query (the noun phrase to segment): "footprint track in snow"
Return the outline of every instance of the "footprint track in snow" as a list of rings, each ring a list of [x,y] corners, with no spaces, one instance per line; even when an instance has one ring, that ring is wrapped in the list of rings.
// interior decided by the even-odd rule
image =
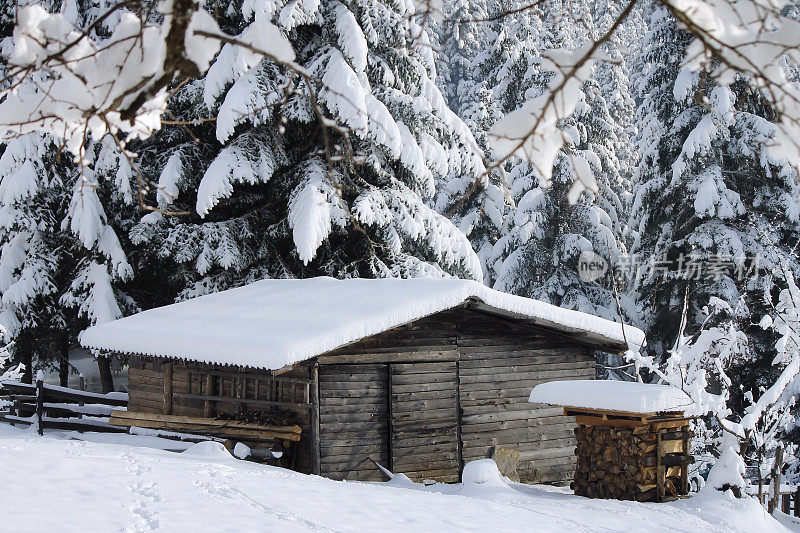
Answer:
[[[127,471],[134,477],[127,485],[134,499],[129,507],[134,517],[134,523],[127,527],[124,531],[137,532],[144,532],[156,530],[159,526],[158,512],[153,506],[161,500],[161,492],[157,482],[141,479],[153,470],[150,466],[143,463],[132,454],[126,454]]]
[[[197,471],[193,483],[206,497],[224,498],[250,507],[283,521],[291,523],[316,531],[331,533],[336,531],[306,518],[280,508],[267,505],[252,498],[236,487],[219,478],[233,479],[232,475],[216,471]],[[203,481],[210,478],[215,478],[213,482]]]

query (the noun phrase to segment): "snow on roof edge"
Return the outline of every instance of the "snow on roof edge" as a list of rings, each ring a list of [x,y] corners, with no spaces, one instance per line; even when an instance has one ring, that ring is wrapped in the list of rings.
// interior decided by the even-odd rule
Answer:
[[[525,316],[539,324],[568,331],[582,331],[598,337],[597,341],[623,346],[623,336],[637,349],[644,341],[644,332],[632,326],[626,326],[624,336],[621,324],[584,313],[568,310],[542,302],[499,292],[473,281],[420,278],[409,280],[383,280],[312,278],[304,280],[264,280],[245,286],[150,310],[111,322],[91,327],[81,333],[79,340],[85,348],[255,368],[278,369],[303,361],[391,329],[460,305],[474,298],[495,309]],[[220,338],[210,331],[220,327],[220,314],[227,316],[226,310],[254,310],[262,315],[240,320],[249,326],[233,332],[224,331]],[[323,293],[315,301],[335,300],[322,321],[314,315],[318,306],[307,302],[318,292]],[[283,307],[300,306],[293,316],[285,316]],[[174,322],[178,331],[157,331]],[[239,355],[235,357],[228,356],[234,344]],[[277,324],[272,332],[264,324]]]

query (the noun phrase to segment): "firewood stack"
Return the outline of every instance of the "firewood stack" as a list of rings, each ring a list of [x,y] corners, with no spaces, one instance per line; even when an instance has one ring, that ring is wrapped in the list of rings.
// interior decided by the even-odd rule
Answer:
[[[579,426],[575,429],[577,464],[572,487],[576,495],[598,498],[645,501],[662,501],[688,493],[688,466],[693,460],[688,452],[690,436],[689,421],[678,414],[644,416],[619,413],[615,414],[578,412],[568,409],[566,414],[575,416]]]
[[[528,401],[564,407],[564,415],[574,417],[578,426],[575,431],[577,463],[572,488],[577,495],[589,497],[662,502],[687,494],[689,490],[688,467],[694,460],[690,453],[691,419],[684,414],[693,407],[693,403],[684,390],[667,385],[605,380],[565,380],[540,383],[532,391]]]

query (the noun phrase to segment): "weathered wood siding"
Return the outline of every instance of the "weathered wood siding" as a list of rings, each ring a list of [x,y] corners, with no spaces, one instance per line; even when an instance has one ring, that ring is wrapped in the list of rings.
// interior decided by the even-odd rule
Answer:
[[[250,415],[265,414],[288,417],[288,421],[302,428],[301,440],[296,444],[292,459],[294,468],[303,472],[310,472],[310,411],[302,409],[294,409],[289,412],[284,408],[267,404],[271,402],[302,403],[309,402],[305,387],[301,381],[309,379],[309,368],[300,368],[279,378],[298,381],[277,381],[265,370],[247,370],[182,360],[167,360],[131,356],[129,360],[129,411],[202,417],[209,416],[240,417],[245,419]],[[171,383],[171,396],[166,384],[167,366],[172,364]],[[244,400],[241,404],[234,400]]]
[[[337,448],[335,461],[327,459],[338,479],[381,479],[380,474],[366,458],[370,456],[394,471],[407,473],[412,479],[456,481],[465,462],[485,457],[494,445],[520,451],[519,475],[523,482],[555,482],[570,479],[575,467],[573,421],[563,415],[563,409],[531,404],[526,400],[535,384],[557,379],[592,379],[595,373],[595,363],[590,349],[561,334],[463,308],[457,308],[402,326],[319,357],[320,375],[334,372],[336,367],[348,369],[349,380],[338,379],[349,391],[348,412],[359,415],[350,426],[335,425],[337,438],[343,431],[364,432],[366,423],[375,433],[362,441],[345,439],[350,446]],[[340,392],[326,402],[327,391],[320,383],[321,403],[341,402]],[[379,369],[380,381],[375,380],[374,374],[358,373],[357,367]],[[391,402],[387,408],[379,391],[384,384],[388,388]],[[325,423],[320,423],[323,443],[329,430]],[[357,409],[355,405],[363,405],[370,413]],[[363,386],[362,400],[355,400]],[[359,467],[347,472],[347,464]]]
[[[555,482],[570,479],[575,469],[574,419],[563,415],[563,409],[527,402],[531,391],[536,384],[558,379],[592,379],[595,375],[595,361],[589,349],[504,320],[475,313],[471,320],[466,314],[458,341],[460,357],[459,365],[460,399],[462,415],[463,462],[485,457],[493,445],[520,451],[519,475],[522,482]]]
[[[320,424],[320,474],[335,479],[368,480],[380,481],[385,479],[368,458],[375,460],[385,466],[389,465],[388,410],[388,367],[384,364],[343,364],[339,365],[319,365]]]
[[[458,482],[461,468],[458,432],[459,409],[457,398],[457,361],[448,361],[436,363],[402,363],[390,364],[391,389],[391,467],[394,471],[403,473],[413,480],[433,479],[446,482]]]
[[[133,411],[155,413],[163,413],[164,403],[164,370],[160,361],[146,361],[133,355],[130,359],[128,378],[129,400],[128,410]]]

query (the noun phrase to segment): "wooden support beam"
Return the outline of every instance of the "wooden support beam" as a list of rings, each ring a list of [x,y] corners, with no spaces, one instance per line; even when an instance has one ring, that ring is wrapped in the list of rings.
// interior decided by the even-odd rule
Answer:
[[[302,430],[300,426],[284,426],[248,423],[231,420],[221,420],[180,415],[169,415],[129,411],[113,411],[109,423],[114,426],[150,428],[211,435],[223,438],[260,442],[280,439],[295,442],[299,441]]]
[[[689,494],[689,465],[687,464],[681,466],[681,494]],[[686,430],[681,432],[665,432],[665,434],[672,433],[683,433],[683,437],[682,442],[684,455],[689,458],[690,454],[690,438],[694,434]]]
[[[36,385],[36,406],[37,428],[39,436],[43,435],[43,431],[44,427],[43,422],[43,416],[45,397],[45,390],[43,381],[40,376],[37,376]]]
[[[311,474],[320,475],[321,469],[320,421],[319,382],[319,364],[315,362],[311,369],[311,379],[309,384],[307,384],[307,391],[311,406],[311,415],[310,426],[311,436],[310,440],[311,454]]]
[[[677,466],[684,465],[693,464],[695,461],[693,456],[679,455],[681,456],[666,456],[660,459],[660,464],[663,466]]]
[[[456,404],[456,416],[457,420],[456,431],[456,438],[458,465],[458,481],[462,483],[462,475],[464,467],[462,426],[463,422],[463,409],[461,405],[460,390],[460,366],[458,361],[455,362],[455,372],[456,396],[455,400]]]
[[[309,412],[313,406],[308,404],[293,402],[258,400],[244,398],[240,398],[224,396],[212,396],[204,394],[196,394],[174,393],[172,397],[186,399],[201,400],[208,403],[216,402],[234,404],[244,404],[268,407],[275,407],[298,412]]]
[[[164,384],[163,413],[168,415],[172,414],[173,404],[173,362],[170,360],[164,364]]]
[[[664,452],[662,436],[664,430],[659,430],[657,436],[656,467],[656,502],[663,502],[665,495],[665,465],[663,464]]]
[[[148,420],[176,423],[206,425],[218,427],[225,427],[247,429],[284,431],[299,434],[303,430],[297,425],[288,426],[261,424],[231,420],[220,420],[213,418],[205,418],[182,415],[165,415],[157,413],[114,410],[111,416],[118,419],[127,421]]]
[[[213,411],[213,404],[211,398],[213,394],[212,389],[212,381],[213,377],[211,374],[207,374],[204,376],[203,387],[204,407],[203,411],[204,417],[208,418],[212,417]]]
[[[393,425],[394,419],[392,378],[393,374],[393,365],[388,363],[386,367],[387,377],[387,418],[388,448],[387,468],[390,472],[394,470],[394,447],[393,443],[395,431]]]

